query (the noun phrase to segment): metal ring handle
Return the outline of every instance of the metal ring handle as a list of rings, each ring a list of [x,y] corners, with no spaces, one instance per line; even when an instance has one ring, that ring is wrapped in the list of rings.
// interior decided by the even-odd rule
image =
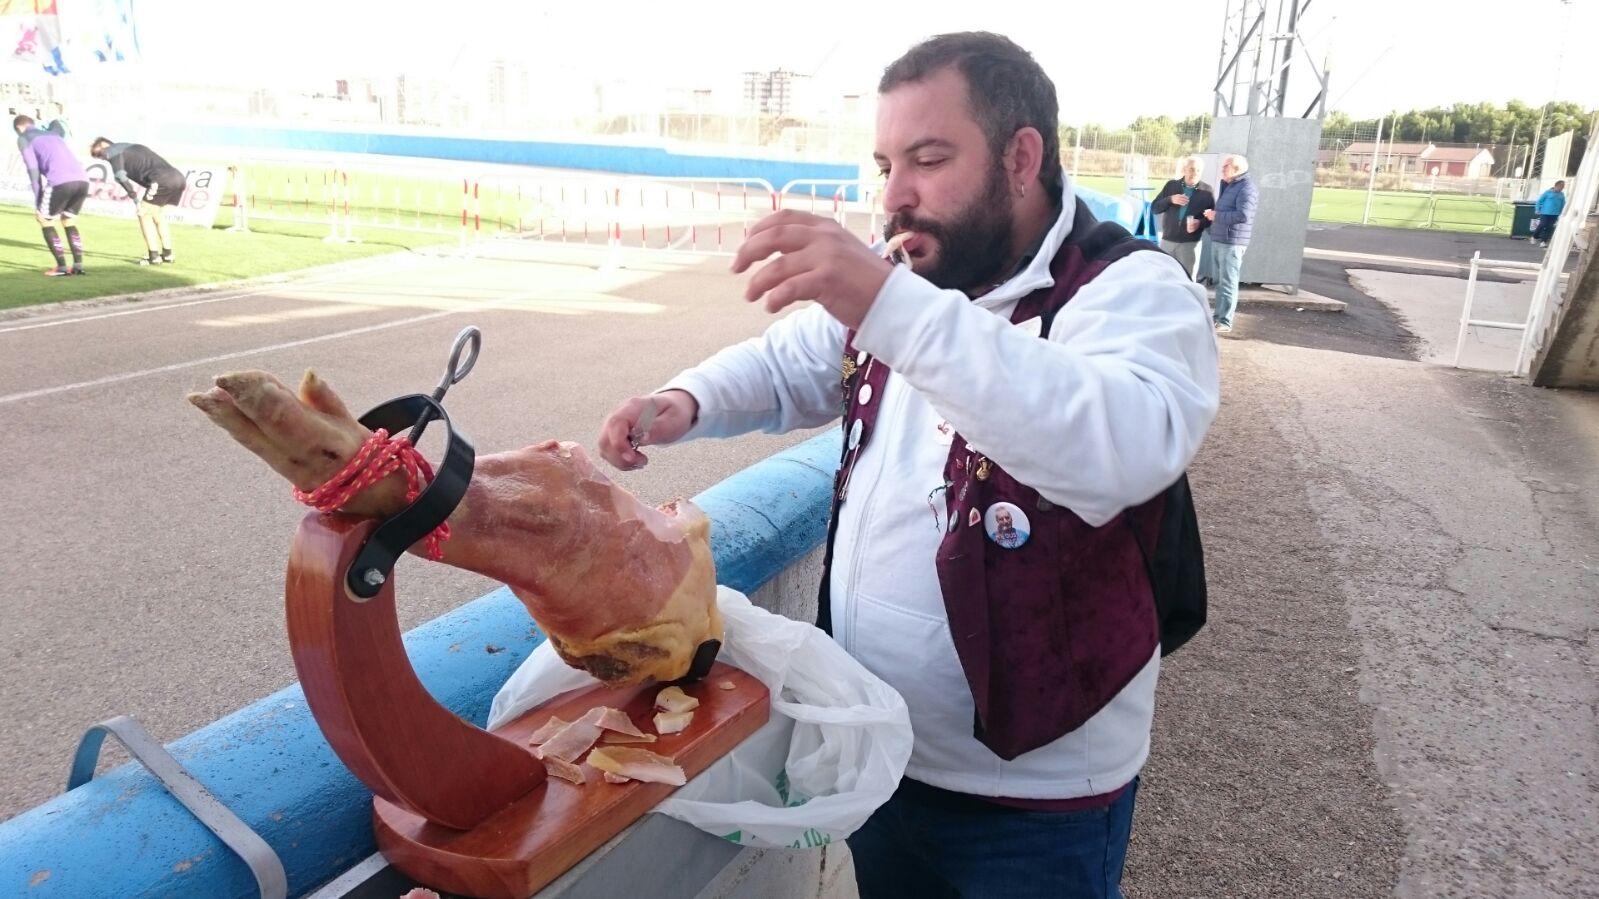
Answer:
[[[482,333],[476,326],[468,326],[459,333],[454,341],[444,374],[431,396],[435,403],[442,403],[450,387],[459,382],[473,369],[481,349]],[[427,426],[435,418],[432,409],[423,411],[407,436],[412,446],[416,446]],[[463,352],[467,354],[463,361],[462,356]]]
[[[437,401],[442,401],[449,387],[461,381],[473,368],[480,352],[482,339],[481,332],[476,326],[468,326],[458,334],[453,344],[444,376],[432,396]],[[467,353],[466,358],[462,361],[463,350]]]

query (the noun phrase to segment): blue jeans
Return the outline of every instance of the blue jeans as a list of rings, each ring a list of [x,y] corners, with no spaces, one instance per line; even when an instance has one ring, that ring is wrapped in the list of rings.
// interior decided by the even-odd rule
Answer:
[[[1538,227],[1533,231],[1532,239],[1546,242],[1551,240],[1559,219],[1559,214],[1539,214],[1538,219]]]
[[[1242,245],[1213,242],[1216,274],[1216,292],[1214,318],[1216,322],[1231,326],[1238,301],[1238,291],[1242,260],[1248,245]]]
[[[1029,811],[992,805],[906,780],[885,805],[878,809],[860,830],[849,838],[860,899],[1121,899],[1120,881],[1130,834],[1138,782],[1136,777],[1111,806],[1077,811]]]

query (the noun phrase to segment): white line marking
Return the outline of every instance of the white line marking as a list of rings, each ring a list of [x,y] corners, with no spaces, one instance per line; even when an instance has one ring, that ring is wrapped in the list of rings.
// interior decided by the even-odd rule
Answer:
[[[107,376],[96,379],[0,396],[1,405],[82,389],[101,386],[244,357],[375,332],[432,320],[469,311],[478,311],[485,307],[474,305],[466,308],[445,310],[395,321],[382,323],[319,336],[168,365],[150,369]]]
[[[367,269],[373,266],[362,266],[359,270],[346,272],[305,280],[289,279],[236,293],[162,305],[140,305],[136,308],[74,316],[69,313],[62,313],[62,317],[53,317],[47,321],[0,327],[0,334],[33,330],[64,325],[84,323],[125,316],[184,308],[281,292],[328,285],[371,274]],[[290,297],[302,302],[304,298]]]
[[[254,293],[241,293],[161,306],[148,306],[75,318],[66,318],[9,327],[0,327],[0,334],[38,329],[63,325],[80,323],[138,314],[203,305],[255,295]]]

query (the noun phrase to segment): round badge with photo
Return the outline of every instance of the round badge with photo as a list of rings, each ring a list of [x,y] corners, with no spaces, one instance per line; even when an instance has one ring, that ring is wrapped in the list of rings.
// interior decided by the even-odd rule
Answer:
[[[1029,540],[1031,526],[1030,521],[1025,512],[1014,504],[1006,502],[995,503],[987,509],[983,519],[985,531],[989,539],[1004,549],[1018,549]]]

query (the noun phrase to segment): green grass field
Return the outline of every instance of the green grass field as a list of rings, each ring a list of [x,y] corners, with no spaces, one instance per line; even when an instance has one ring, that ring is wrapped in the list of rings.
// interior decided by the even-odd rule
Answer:
[[[1510,204],[1496,204],[1491,197],[1473,197],[1441,193],[1434,199],[1425,194],[1413,193],[1375,192],[1372,197],[1370,224],[1394,227],[1430,227],[1449,231],[1492,232],[1508,234],[1511,222]],[[1338,188],[1316,188],[1313,195],[1310,217],[1311,221],[1361,223],[1367,196],[1364,191]]]
[[[1510,226],[1510,209],[1507,203],[1496,215],[1496,205],[1491,197],[1473,197],[1439,194],[1436,201],[1424,193],[1376,192],[1373,196],[1369,223],[1373,225],[1416,228],[1430,227],[1442,230],[1478,232],[1489,230],[1499,233],[1508,233]],[[1360,224],[1365,210],[1366,195],[1364,190],[1324,187],[1313,189],[1310,221]],[[1084,175],[1076,180],[1084,186],[1107,193],[1120,195],[1124,190],[1122,177]],[[1433,220],[1429,226],[1429,209]]]
[[[462,184],[461,179],[358,171],[342,176],[330,170],[271,164],[250,164],[246,170],[246,189],[255,218],[287,217],[301,219],[325,218],[336,196],[341,204],[346,200],[359,226],[393,226],[409,230],[449,230],[453,236],[459,227],[462,204]],[[232,186],[222,200],[225,207],[233,206]]]
[[[46,278],[42,273],[54,265],[32,211],[19,206],[0,206],[0,309],[237,280],[362,258],[437,243],[454,237],[361,228],[361,244],[323,243],[326,227],[273,222],[252,222],[253,233],[230,233],[231,211],[224,207],[214,228],[205,231],[191,226],[172,226],[176,265],[147,267],[134,264],[146,252],[135,221],[86,215],[78,222],[85,246],[85,277]]]

